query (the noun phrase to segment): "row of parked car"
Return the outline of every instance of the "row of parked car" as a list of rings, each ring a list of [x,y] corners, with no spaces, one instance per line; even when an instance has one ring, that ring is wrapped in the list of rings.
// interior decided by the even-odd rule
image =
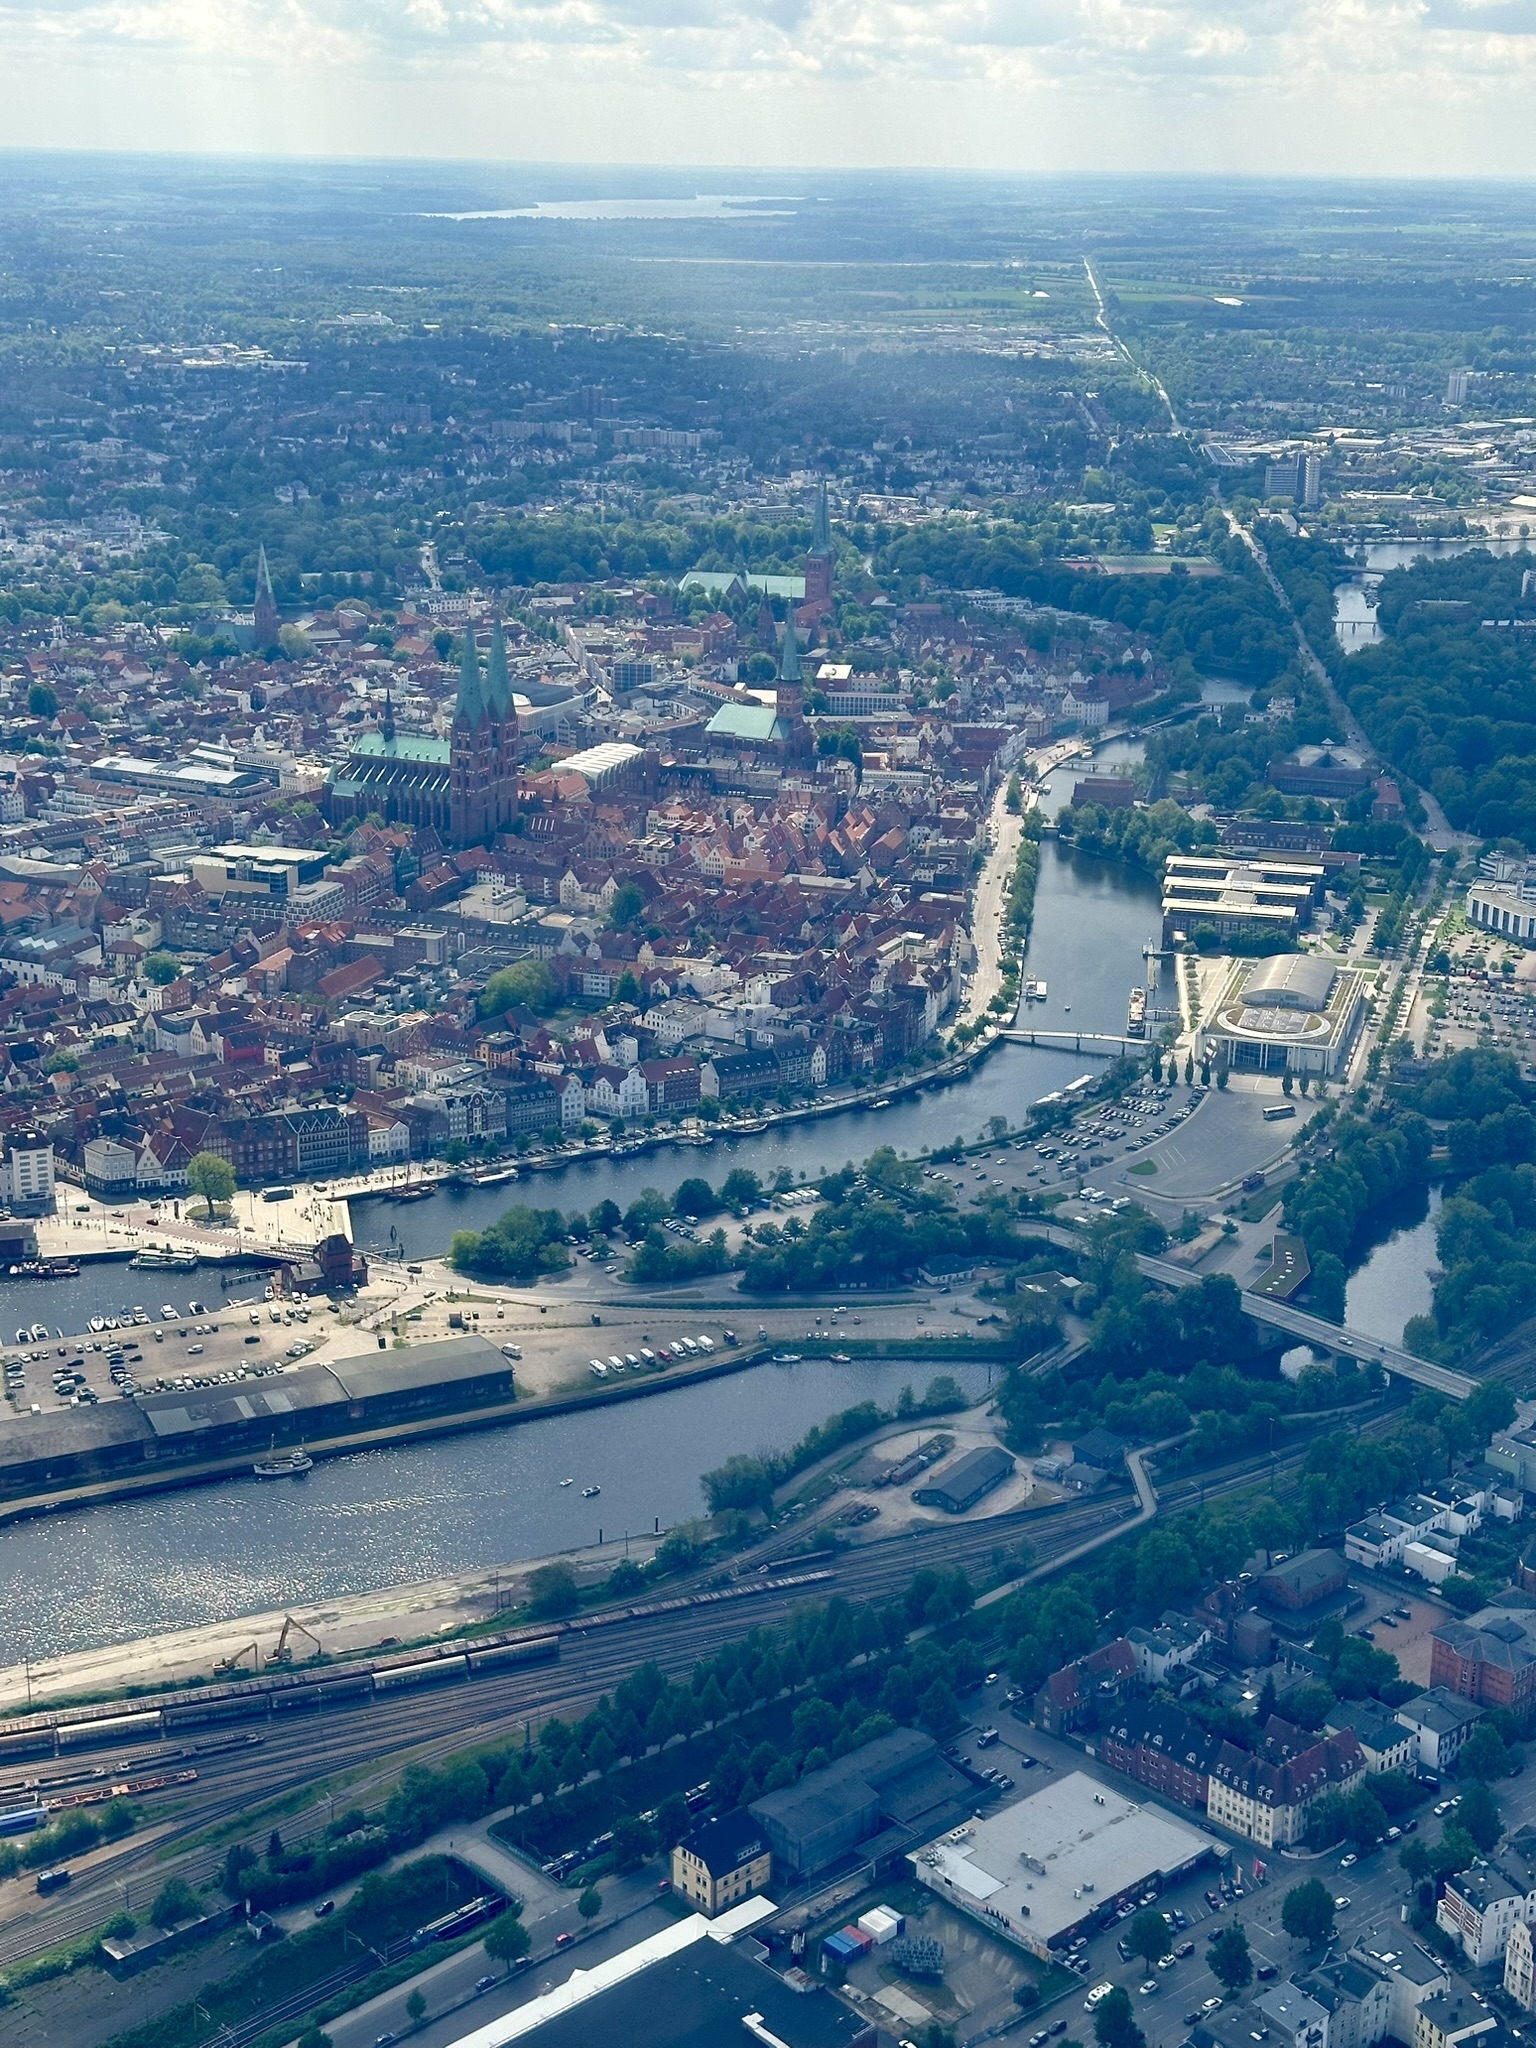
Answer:
[[[593,1377],[600,1380],[627,1370],[643,1370],[713,1353],[717,1346],[706,1334],[695,1337],[684,1337],[656,1347],[642,1346],[638,1353],[610,1354],[607,1359],[594,1358],[589,1361],[589,1370]]]

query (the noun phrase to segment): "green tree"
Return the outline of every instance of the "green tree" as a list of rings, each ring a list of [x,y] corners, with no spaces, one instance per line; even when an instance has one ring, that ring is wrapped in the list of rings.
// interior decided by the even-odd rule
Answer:
[[[751,1169],[734,1168],[727,1174],[720,1191],[721,1202],[733,1209],[743,1208],[760,1199],[762,1194],[762,1184],[758,1175]]]
[[[588,1886],[581,1894],[578,1901],[578,1910],[582,1918],[589,1923],[599,1915],[602,1909],[602,1897],[595,1886]]]
[[[296,2048],[333,2048],[332,2037],[327,2034],[316,2024],[311,2024],[297,2039]]]
[[[962,1722],[962,1716],[952,1688],[943,1678],[936,1678],[923,1696],[919,1708],[919,1720],[923,1728],[939,1742],[947,1741],[957,1732]]]
[[[1211,1939],[1207,1953],[1207,1963],[1212,1973],[1228,1992],[1241,1991],[1252,1979],[1253,1967],[1246,1931],[1240,1922],[1223,1928]]]
[[[1331,1892],[1320,1880],[1313,1878],[1292,1887],[1286,1893],[1282,1908],[1282,1925],[1287,1936],[1320,1947],[1333,1933],[1335,1909]]]
[[[163,950],[157,950],[147,955],[143,963],[143,974],[152,985],[164,987],[177,978],[181,971],[180,963],[174,954]]]
[[[1369,1786],[1362,1786],[1346,1801],[1346,1822],[1349,1839],[1359,1852],[1364,1852],[1383,1840],[1390,1824],[1385,1808]]]
[[[563,1560],[538,1566],[530,1575],[528,1586],[531,1610],[538,1618],[550,1618],[571,1613],[579,1603],[579,1588],[574,1568]]]
[[[1144,1958],[1149,1966],[1154,1965],[1172,1949],[1172,1936],[1162,1913],[1154,1908],[1143,1908],[1135,1913],[1126,1928],[1125,1941],[1132,1952]]]
[[[1095,2009],[1093,2019],[1094,2034],[1100,2048],[1145,2048],[1145,2037],[1135,2020],[1129,1996],[1123,1987],[1116,1985]]]
[[[494,1960],[509,1968],[528,1954],[531,1948],[531,1936],[516,1912],[508,1910],[493,1921],[484,1938],[484,1950]]]
[[[1331,1251],[1320,1251],[1313,1258],[1307,1294],[1308,1305],[1315,1314],[1324,1319],[1342,1325],[1344,1321],[1346,1270],[1341,1259]]]
[[[1503,1832],[1498,1801],[1484,1782],[1472,1782],[1461,1796],[1461,1802],[1455,1813],[1454,1827],[1469,1836],[1481,1854],[1488,1855],[1497,1844]]]
[[[167,1880],[156,1896],[150,1910],[150,1920],[155,1926],[167,1931],[186,1921],[199,1917],[202,1911],[201,1901],[186,1881],[176,1876]]]
[[[539,1014],[546,1014],[555,1007],[558,993],[553,974],[545,962],[529,959],[496,971],[489,978],[478,1000],[477,1008],[482,1019],[498,1015],[512,1008],[526,1008]]]
[[[617,889],[609,912],[608,923],[613,930],[624,930],[645,912],[646,902],[644,893],[638,885],[632,882],[625,882]]]
[[[1465,1774],[1485,1784],[1509,1774],[1511,1759],[1507,1746],[1496,1728],[1485,1720],[1476,1726],[1465,1742],[1460,1753],[1460,1769]]]
[[[44,720],[52,720],[58,712],[58,699],[55,690],[46,682],[36,681],[31,685],[28,695],[28,708],[31,715]]]
[[[638,1005],[642,997],[642,989],[638,979],[632,970],[626,969],[621,975],[615,988],[614,999],[618,1004]]]
[[[413,2025],[419,2025],[426,2013],[427,2001],[424,1992],[418,1987],[411,1992],[406,2002],[406,2012]]]
[[[673,1201],[674,1212],[680,1217],[693,1218],[708,1217],[718,1212],[722,1204],[709,1182],[701,1177],[694,1176],[686,1179],[677,1188]]]
[[[207,1216],[211,1219],[216,1205],[228,1203],[235,1193],[236,1181],[234,1170],[228,1160],[211,1151],[201,1151],[190,1160],[187,1171],[189,1192],[202,1197],[205,1201]]]

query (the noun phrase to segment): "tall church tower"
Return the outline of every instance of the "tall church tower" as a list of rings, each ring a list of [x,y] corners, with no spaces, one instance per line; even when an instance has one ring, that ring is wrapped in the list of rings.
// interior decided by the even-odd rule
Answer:
[[[260,548],[256,580],[254,611],[254,644],[257,652],[263,652],[277,642],[279,630],[279,617],[263,543]]]
[[[832,593],[835,561],[830,534],[827,488],[824,478],[819,485],[813,522],[813,530],[810,550],[804,562],[805,588],[805,604],[824,603],[830,600]]]
[[[510,827],[517,810],[517,746],[519,731],[508,668],[505,637],[501,621],[497,618],[493,623],[486,669],[485,695],[488,714],[495,732],[495,771],[496,781],[492,813],[494,831]]]
[[[450,733],[450,837],[455,848],[488,844],[496,829],[495,808],[497,784],[497,736],[486,703],[472,624],[466,623],[460,686]]]

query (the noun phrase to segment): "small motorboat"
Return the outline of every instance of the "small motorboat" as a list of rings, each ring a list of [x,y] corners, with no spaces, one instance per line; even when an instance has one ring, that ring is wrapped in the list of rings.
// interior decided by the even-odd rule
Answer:
[[[575,1484],[572,1478],[561,1479],[559,1483],[561,1488],[567,1488]]]
[[[598,1485],[593,1485],[583,1489],[582,1496],[585,1500],[598,1496],[601,1492],[601,1487]]]

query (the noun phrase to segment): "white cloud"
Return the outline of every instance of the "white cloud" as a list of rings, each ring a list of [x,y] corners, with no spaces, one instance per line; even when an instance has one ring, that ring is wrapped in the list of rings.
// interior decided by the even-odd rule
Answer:
[[[0,37],[13,77],[0,124],[5,142],[123,145],[700,162],[878,161],[1044,168],[1198,168],[1231,170],[1536,171],[1536,0],[49,0],[0,0]]]

